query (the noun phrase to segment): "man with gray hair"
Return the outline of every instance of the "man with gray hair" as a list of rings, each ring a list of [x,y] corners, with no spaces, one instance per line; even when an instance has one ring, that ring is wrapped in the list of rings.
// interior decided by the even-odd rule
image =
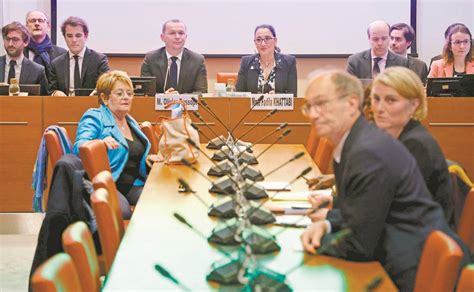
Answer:
[[[356,261],[380,261],[394,282],[401,291],[413,291],[417,268],[426,238],[434,230],[440,230],[452,237],[468,252],[462,242],[448,227],[441,208],[433,199],[418,168],[416,161],[404,146],[386,133],[364,119],[361,113],[363,98],[362,84],[359,80],[343,71],[329,71],[318,75],[309,82],[306,94],[307,102],[302,111],[309,119],[315,128],[319,136],[327,138],[334,145],[333,166],[336,182],[337,195],[334,199],[333,208],[327,214],[326,220],[316,221],[305,230],[301,237],[305,250],[310,253],[315,253],[320,246],[325,245],[321,253]],[[318,203],[310,199],[313,208],[318,208],[325,200],[320,197]],[[342,239],[339,231],[344,230],[346,236]],[[327,244],[338,238],[337,244]],[[325,201],[333,202],[331,195]]]
[[[400,66],[407,67],[408,63],[407,59],[389,51],[390,38],[389,33],[390,25],[383,21],[374,21],[368,27],[367,32],[369,43],[371,47],[370,49],[350,56],[348,60],[347,71],[351,74],[361,79],[372,79],[377,74],[381,72],[386,68],[393,66]]]
[[[141,76],[156,76],[156,91],[159,93],[170,93],[174,94],[185,93],[206,93],[208,88],[207,81],[207,74],[205,62],[203,56],[184,47],[187,36],[187,30],[185,24],[180,20],[175,19],[164,22],[160,39],[164,42],[165,46],[157,50],[147,53],[141,68]]]

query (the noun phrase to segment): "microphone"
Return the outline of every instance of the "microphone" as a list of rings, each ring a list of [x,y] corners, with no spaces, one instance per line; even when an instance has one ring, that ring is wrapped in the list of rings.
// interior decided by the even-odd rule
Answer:
[[[222,145],[220,146],[227,145],[227,143],[221,136],[217,135],[217,133],[205,122],[203,118],[197,111],[193,111],[192,113],[210,130],[212,134],[216,136],[222,143]]]
[[[284,132],[279,136],[278,136],[276,140],[268,146],[261,152],[256,156],[256,160],[257,159],[260,157],[267,151],[277,143],[285,137],[289,135],[292,131],[291,129],[288,129]]]
[[[261,95],[257,100],[250,108],[244,116],[237,122],[235,126],[231,129],[230,134],[232,137],[233,132],[240,123],[248,116],[255,106],[263,100],[264,96],[265,95]]]
[[[243,134],[234,140],[237,141],[244,137],[245,136],[255,128],[263,122],[268,118],[277,112],[277,109],[274,109],[268,113],[265,117],[255,124],[248,130]]]
[[[252,144],[250,147],[254,145],[258,144],[270,136],[279,131],[287,127],[288,125],[288,123],[282,123],[276,128],[272,131]]]
[[[162,276],[168,279],[174,283],[184,291],[192,291],[191,289],[187,287],[183,284],[178,281],[172,274],[161,265],[159,264],[155,264],[155,270],[159,272]]]
[[[200,101],[194,97],[190,98],[195,102],[203,106],[204,109],[214,118],[228,131],[226,132],[230,132],[229,128],[226,126],[218,116],[210,107],[205,100],[201,99]]]
[[[283,167],[292,162],[304,156],[304,152],[302,151],[298,153],[291,158],[289,160],[278,166],[263,176],[266,177],[272,174]]]
[[[166,91],[166,87],[168,79],[171,63],[171,60],[169,59],[168,58],[168,63],[166,72],[165,77],[163,88],[163,93],[167,92]]]
[[[383,277],[381,276],[376,276],[369,282],[366,288],[366,292],[371,292],[373,291],[380,286],[383,281]]]

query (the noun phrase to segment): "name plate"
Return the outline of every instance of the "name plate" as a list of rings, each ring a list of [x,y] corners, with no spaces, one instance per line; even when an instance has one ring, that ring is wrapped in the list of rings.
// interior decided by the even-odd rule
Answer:
[[[264,98],[260,103],[256,104],[253,110],[271,110],[275,109],[282,110],[294,110],[294,98],[293,94],[264,94]],[[250,101],[251,101],[250,106],[251,108],[255,104],[262,94],[252,94]]]
[[[174,101],[183,101],[185,102],[187,106],[187,110],[195,111],[198,110],[198,103],[194,102],[192,98],[198,99],[198,95],[196,94],[178,94],[180,95],[172,94],[156,94],[155,97],[155,110],[171,110],[171,108],[166,109],[165,106],[167,104]]]

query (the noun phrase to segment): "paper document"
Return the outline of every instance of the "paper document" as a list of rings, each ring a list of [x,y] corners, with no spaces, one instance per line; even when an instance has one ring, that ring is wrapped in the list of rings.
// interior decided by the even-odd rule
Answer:
[[[272,200],[277,201],[279,200],[284,201],[306,201],[308,200],[308,196],[313,195],[331,196],[332,190],[330,189],[323,189],[321,190],[310,191],[296,192],[291,192],[279,193],[275,195],[272,199]]]
[[[290,186],[288,182],[258,182],[256,183],[261,186],[266,189],[264,190],[271,191],[291,191],[291,184]]]
[[[276,220],[274,224],[282,226],[295,227],[304,227],[308,226],[312,223],[310,218],[304,215],[281,215],[279,216],[275,216]]]

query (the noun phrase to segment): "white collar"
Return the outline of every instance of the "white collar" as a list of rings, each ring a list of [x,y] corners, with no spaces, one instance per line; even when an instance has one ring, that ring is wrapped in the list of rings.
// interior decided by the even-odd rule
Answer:
[[[387,50],[387,51],[383,56],[379,57],[374,55],[372,49],[371,50],[371,58],[372,60],[378,57],[378,58],[382,58],[383,60],[387,60],[387,58],[389,50]]]
[[[182,59],[182,57],[184,49],[182,50],[181,51],[178,55],[174,56],[177,57],[177,59],[181,61]],[[166,52],[167,60],[170,60],[171,57],[173,57],[173,55],[172,55],[166,50],[165,50]]]
[[[79,57],[84,58],[86,47],[85,45],[79,54],[77,54]],[[75,54],[73,54],[70,50],[69,53],[69,58],[71,59],[73,58]]]
[[[15,60],[16,62],[16,66],[21,66],[21,65],[23,61],[24,56],[23,53]],[[9,65],[10,61],[13,60],[7,53],[6,55],[6,65]]]

